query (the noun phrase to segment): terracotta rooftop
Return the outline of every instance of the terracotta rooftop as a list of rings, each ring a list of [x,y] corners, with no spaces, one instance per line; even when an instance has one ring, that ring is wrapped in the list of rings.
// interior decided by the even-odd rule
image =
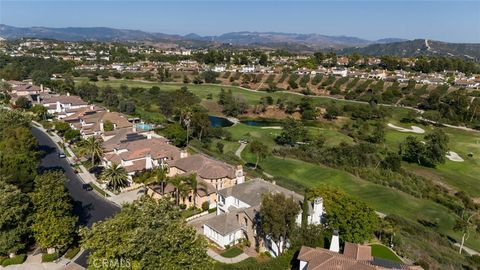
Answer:
[[[346,243],[343,255],[323,248],[314,248],[302,246],[297,259],[301,261],[307,262],[307,266],[304,270],[337,270],[341,269],[352,270],[373,270],[396,269],[409,269],[411,270],[423,268],[416,266],[410,266],[371,257],[371,247],[363,245],[348,243]]]
[[[59,102],[63,104],[70,104],[79,106],[80,105],[87,105],[88,103],[84,101],[78,96],[59,95],[57,96],[53,96],[46,98],[40,102],[43,104],[50,104]]]
[[[191,156],[177,160],[171,165],[185,172],[196,172],[201,178],[206,179],[217,179],[226,178],[235,179],[235,168],[228,164],[211,158],[201,154],[196,154]]]

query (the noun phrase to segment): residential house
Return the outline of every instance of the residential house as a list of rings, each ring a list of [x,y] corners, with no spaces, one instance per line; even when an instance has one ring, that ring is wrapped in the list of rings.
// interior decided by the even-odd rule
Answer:
[[[104,166],[109,166],[114,163],[124,167],[128,174],[131,182],[132,178],[135,174],[144,170],[149,170],[158,167],[165,167],[183,157],[181,151],[175,146],[168,144],[167,140],[163,138],[151,137],[146,137],[140,134],[134,133],[130,135],[127,134],[125,140],[121,140],[119,144],[114,147],[112,151],[105,153],[102,162]]]
[[[280,192],[296,201],[300,207],[304,199],[301,195],[272,183],[259,179],[255,179],[231,187],[219,190],[217,197],[217,215],[210,219],[206,220],[203,226],[203,232],[205,236],[223,248],[228,245],[232,245],[237,243],[242,239],[246,239],[253,245],[259,247],[260,252],[269,251],[273,256],[277,256],[281,252],[282,246],[278,247],[269,237],[260,237],[257,231],[259,227],[258,215],[261,207],[262,197],[265,194]],[[318,224],[322,223],[322,217],[324,213],[323,202],[322,198],[317,198],[314,202],[309,204],[308,224]],[[302,215],[300,212],[296,219],[296,223],[300,225]]]
[[[104,132],[111,131],[118,129],[128,128],[132,128],[133,124],[129,122],[127,117],[123,114],[116,112],[102,111],[98,111],[91,114],[86,114],[80,117],[80,126],[79,130],[83,137],[95,136],[102,135]],[[106,129],[107,123],[112,125],[112,130]]]
[[[84,101],[78,96],[72,96],[69,94],[65,95],[58,95],[46,97],[42,100],[40,102],[43,106],[47,107],[48,113],[58,115],[67,111],[69,111],[83,108],[88,107],[88,103]],[[64,116],[58,116],[61,118]]]
[[[332,68],[331,73],[332,74],[336,76],[346,77],[348,74],[348,69],[346,68],[340,68],[334,67],[336,68]]]
[[[343,255],[337,251],[321,248],[313,248],[305,246],[302,246],[297,258],[299,261],[299,270],[334,270],[338,269],[353,270],[375,270],[398,269],[420,270],[422,268],[418,266],[411,266],[387,260],[372,257],[371,247],[367,245],[361,245],[346,242],[344,248]]]
[[[169,172],[169,176],[187,173],[196,173],[201,179],[215,187],[216,190],[227,188],[244,182],[245,178],[242,166],[240,165],[235,167],[224,162],[219,161],[202,154],[197,154],[177,160],[170,165]]]

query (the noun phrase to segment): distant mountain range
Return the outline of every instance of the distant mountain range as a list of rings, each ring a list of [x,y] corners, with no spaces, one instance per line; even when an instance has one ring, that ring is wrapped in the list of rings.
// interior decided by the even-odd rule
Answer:
[[[236,32],[228,33],[216,36],[202,36],[192,33],[184,36],[159,33],[154,33],[137,30],[118,29],[103,27],[74,27],[60,28],[38,27],[17,27],[0,24],[0,37],[7,39],[15,39],[27,37],[35,38],[52,39],[68,41],[140,41],[163,42],[173,42],[188,41],[192,42],[199,41],[203,44],[208,43],[220,45],[227,43],[240,46],[254,46],[259,45],[263,46],[286,47],[289,45],[296,45],[292,47],[319,49],[331,48],[336,49],[355,46],[366,46],[370,44],[403,41],[402,39],[384,39],[376,41],[372,41],[355,37],[343,36],[331,36],[316,34],[302,34],[270,32]]]
[[[372,41],[356,37],[344,36],[332,36],[316,34],[304,34],[269,32],[233,32],[215,36],[203,36],[193,33],[184,36],[160,33],[154,33],[137,30],[119,29],[104,27],[74,27],[60,28],[38,27],[17,27],[0,24],[0,37],[8,40],[22,38],[37,38],[69,41],[138,42],[146,42],[178,45],[191,48],[232,46],[241,47],[254,47],[276,49],[284,49],[297,52],[312,52],[318,50],[334,50],[341,54],[348,54],[354,52],[367,55],[395,55],[405,57],[424,55],[436,55],[455,56],[480,61],[480,44],[450,43],[422,39],[414,40],[409,40],[394,38],[386,38]]]

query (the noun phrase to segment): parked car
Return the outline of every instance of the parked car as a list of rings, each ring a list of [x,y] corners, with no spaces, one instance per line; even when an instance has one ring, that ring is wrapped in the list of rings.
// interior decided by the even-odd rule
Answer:
[[[85,191],[92,191],[93,189],[93,188],[90,184],[86,183],[88,184],[83,184],[82,187]]]
[[[59,152],[58,155],[59,158],[66,158],[66,156],[63,152]]]

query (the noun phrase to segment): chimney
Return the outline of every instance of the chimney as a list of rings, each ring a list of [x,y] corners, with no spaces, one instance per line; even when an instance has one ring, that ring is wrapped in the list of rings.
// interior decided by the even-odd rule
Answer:
[[[188,153],[185,149],[181,149],[183,150],[180,150],[180,158],[184,158],[188,157]]]
[[[67,96],[70,96],[70,94],[71,93],[67,92]]]
[[[94,110],[95,105],[94,107],[94,105],[90,105],[90,110]]]
[[[321,218],[323,214],[324,209],[323,208],[323,198],[319,197],[316,197],[313,203],[313,212],[312,212],[310,217],[311,219],[311,224],[317,225],[321,223]]]
[[[100,131],[102,131],[103,133],[104,129],[104,124],[102,119],[100,122]]]
[[[146,160],[145,169],[152,169],[153,167],[153,163],[150,153],[146,155]]]
[[[43,84],[40,84],[40,91],[43,92],[44,90]]]
[[[245,182],[245,178],[242,165],[237,165],[236,168],[235,172],[236,180],[236,184],[240,184]]]
[[[132,127],[132,132],[136,133],[137,131],[137,129],[136,124],[133,124]]]
[[[339,235],[337,230],[334,230],[331,241],[329,250],[335,252],[339,253],[340,249],[339,240]]]

